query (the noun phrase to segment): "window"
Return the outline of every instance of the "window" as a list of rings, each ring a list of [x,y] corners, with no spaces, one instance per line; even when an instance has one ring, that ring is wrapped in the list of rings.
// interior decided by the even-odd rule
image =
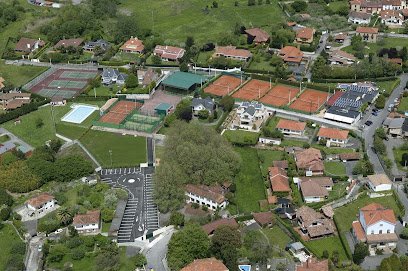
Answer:
[[[380,227],[384,226],[382,225],[384,224],[380,224]]]
[[[387,233],[390,233],[390,229],[389,230],[388,228]]]
[[[374,234],[374,230],[371,230],[371,234]]]
[[[379,234],[382,234],[382,230],[379,230]]]

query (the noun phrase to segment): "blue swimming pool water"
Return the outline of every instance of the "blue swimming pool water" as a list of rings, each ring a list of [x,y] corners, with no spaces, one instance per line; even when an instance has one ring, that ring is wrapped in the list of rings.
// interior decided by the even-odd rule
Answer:
[[[81,123],[87,118],[96,110],[98,110],[98,108],[94,106],[82,105],[74,105],[71,111],[70,111],[60,120],[67,122],[75,123],[77,124]]]
[[[240,265],[238,266],[240,271],[251,271],[251,266],[249,265]]]

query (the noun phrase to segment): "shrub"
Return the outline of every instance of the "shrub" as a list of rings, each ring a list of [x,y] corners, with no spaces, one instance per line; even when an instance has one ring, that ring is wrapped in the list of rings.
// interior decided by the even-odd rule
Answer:
[[[408,228],[404,228],[400,234],[400,238],[404,239],[408,239]]]
[[[73,260],[81,260],[83,257],[84,259],[85,253],[83,249],[74,249],[72,253],[72,256],[71,256]]]
[[[4,207],[6,208],[2,208],[0,211],[0,221],[5,221],[9,219],[11,212],[11,211],[10,207]]]

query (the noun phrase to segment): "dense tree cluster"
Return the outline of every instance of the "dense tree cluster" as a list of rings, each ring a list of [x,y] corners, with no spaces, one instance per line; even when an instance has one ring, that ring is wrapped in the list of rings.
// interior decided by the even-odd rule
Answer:
[[[24,14],[24,9],[20,4],[18,1],[3,1],[1,2],[0,3],[0,29],[7,26],[9,24],[19,19],[20,16]]]
[[[164,211],[177,209],[184,201],[184,185],[188,183],[211,185],[221,181],[232,180],[239,168],[240,164],[240,157],[234,151],[227,141],[213,129],[196,123],[188,123],[176,121],[169,130],[165,143],[165,150],[162,158],[160,167],[157,168],[155,179],[155,195],[160,209]]]

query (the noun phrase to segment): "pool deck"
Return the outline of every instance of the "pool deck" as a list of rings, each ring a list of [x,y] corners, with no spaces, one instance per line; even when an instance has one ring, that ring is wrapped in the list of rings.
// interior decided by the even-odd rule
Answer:
[[[78,124],[82,123],[85,120],[91,115],[94,111],[99,110],[99,107],[93,105],[81,104],[75,104],[71,105],[72,109],[66,114],[61,118],[61,121]],[[84,113],[79,116],[74,116],[75,114],[79,114],[78,111],[82,109],[88,109],[88,111]]]

